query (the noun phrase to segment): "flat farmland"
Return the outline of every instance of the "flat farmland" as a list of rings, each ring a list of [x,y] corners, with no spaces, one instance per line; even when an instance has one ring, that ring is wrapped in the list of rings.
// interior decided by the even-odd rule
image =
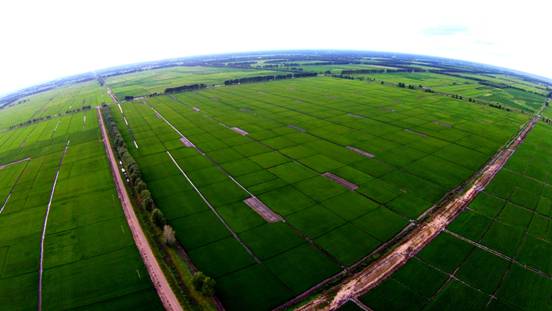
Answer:
[[[51,90],[41,93],[16,101],[16,103],[0,109],[0,128],[4,128],[30,120],[48,116],[53,117],[60,113],[62,114],[69,110],[73,110],[86,106],[93,106],[111,101],[104,89],[99,87],[97,81],[91,81],[62,87]]]
[[[162,93],[166,88],[198,83],[209,84],[221,84],[226,80],[251,76],[274,75],[274,71],[261,70],[195,66],[180,66],[160,69],[142,71],[134,73],[107,78],[106,85],[112,88],[113,91],[118,97],[147,95],[155,92]]]
[[[138,310],[149,310],[162,309],[159,300],[135,246],[121,208],[114,186],[102,143],[99,139],[97,119],[93,116],[83,130],[93,130],[96,135],[73,144],[82,128],[82,121],[71,124],[70,145],[60,170],[60,175],[52,203],[45,246],[44,265],[44,308],[53,310],[79,308],[91,308],[116,310],[120,308]]]
[[[451,225],[425,249],[389,279],[360,299],[374,310],[449,310],[483,309],[487,308],[499,310],[549,310],[552,306],[549,295],[552,290],[552,267],[549,260],[552,249],[552,229],[550,225],[552,214],[552,172],[550,168],[552,127],[540,123],[529,135],[497,177]]]
[[[417,86],[421,85],[432,89],[436,91],[461,95],[465,97],[470,97],[504,105],[508,107],[529,111],[536,111],[541,107],[545,99],[545,96],[513,88],[499,88],[481,84],[477,81],[464,78],[434,73],[424,72],[406,73],[402,73],[363,74],[354,76],[364,76],[396,84],[400,82]],[[472,75],[467,75],[467,77],[476,77],[484,80],[492,78],[486,76]],[[507,83],[507,81],[499,80],[503,83]]]
[[[130,102],[111,108],[132,152],[139,163],[156,203],[163,211],[196,265],[217,280],[217,293],[229,309],[267,309],[278,305],[357,261],[391,238],[450,190],[468,178],[488,160],[527,120],[527,116],[460,101],[443,96],[372,83],[329,78],[308,78],[210,89],[180,94],[173,97],[161,96]],[[253,194],[286,221],[269,224],[242,202]],[[352,191],[325,177],[323,173],[331,173],[356,185],[358,189]],[[180,140],[182,134],[199,149],[187,148]]]
[[[311,71],[313,72],[324,73],[328,71],[335,74],[339,74],[343,70],[379,70],[394,71],[398,69],[390,66],[385,66],[374,64],[343,64],[339,65],[327,64],[329,65],[321,64],[315,64],[303,63],[300,67],[305,71]]]
[[[76,309],[106,309],[110,310],[129,309],[161,309],[161,305],[131,237],[116,194],[99,134],[95,111],[89,111],[65,115],[24,127],[2,132],[0,140],[0,165],[23,159],[27,160],[0,169],[0,201],[5,203],[0,219],[0,310],[29,310],[37,308],[38,303],[40,248],[43,225],[52,190],[55,189],[49,215],[44,244],[43,300],[42,305],[45,310]],[[54,179],[59,169],[59,178],[54,189]],[[54,99],[51,105],[59,105]],[[59,103],[60,107],[70,103]],[[69,141],[67,152],[63,153]]]
[[[547,96],[549,93],[549,89],[544,85],[530,82],[517,77],[501,74],[470,74],[464,73],[460,76],[471,77],[481,79],[495,83],[501,84],[505,84],[509,85],[525,90],[529,92],[539,93],[540,95]]]

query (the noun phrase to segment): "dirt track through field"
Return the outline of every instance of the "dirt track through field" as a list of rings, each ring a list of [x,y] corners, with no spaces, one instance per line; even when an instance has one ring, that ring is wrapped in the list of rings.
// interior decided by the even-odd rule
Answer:
[[[9,163],[0,165],[0,170],[1,170],[12,165],[13,165],[23,162],[31,160],[31,159],[32,158],[29,157],[19,160],[14,161]]]
[[[160,266],[155,256],[147,238],[144,233],[137,217],[134,211],[130,198],[126,189],[114,154],[111,145],[100,108],[98,106],[97,111],[105,150],[109,160],[116,188],[124,213],[135,243],[138,249],[153,284],[165,309],[168,310],[181,311],[183,309],[178,300]]]
[[[469,187],[458,193],[442,203],[440,207],[426,220],[410,233],[389,252],[378,259],[369,266],[325,292],[315,299],[296,309],[299,310],[335,310],[348,301],[365,293],[379,284],[413,257],[446,228],[456,217],[492,180],[512,155],[538,121],[539,115],[532,118],[509,143],[494,156],[483,169],[478,172]]]
[[[48,204],[46,209],[46,213],[44,217],[43,226],[41,235],[40,248],[39,271],[38,296],[38,310],[41,311],[42,309],[42,296],[43,274],[44,252],[45,237],[46,233],[48,220],[51,207],[59,175],[60,170],[65,156],[70,143],[70,141],[68,140],[58,165],[58,167],[51,190]]]
[[[13,184],[1,207],[0,208],[0,214],[2,214],[12,194],[15,187],[18,183],[20,179],[27,167],[29,162],[25,162],[25,166],[21,171]],[[7,165],[11,165],[15,163],[19,163],[23,161],[26,161],[30,160],[30,158],[26,158],[26,159],[21,160],[7,164]],[[1,167],[4,168],[5,166]]]

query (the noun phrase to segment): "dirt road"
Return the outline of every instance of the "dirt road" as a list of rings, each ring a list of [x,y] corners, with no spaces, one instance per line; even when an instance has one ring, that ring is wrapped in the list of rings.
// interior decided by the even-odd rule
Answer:
[[[404,238],[396,247],[366,268],[323,293],[317,298],[298,308],[297,310],[335,310],[348,301],[365,293],[379,284],[407,262],[410,258],[414,256],[420,251],[451,223],[456,217],[491,181],[511,156],[540,118],[535,115],[509,144],[495,155],[489,162],[477,175],[468,188],[454,196],[450,200],[443,202],[436,212]]]
[[[112,172],[118,195],[122,205],[127,222],[131,230],[133,238],[142,258],[154,286],[165,309],[170,310],[178,311],[183,309],[178,300],[154,255],[151,247],[141,227],[138,219],[135,213],[129,196],[124,184],[117,162],[116,158],[112,150],[103,118],[100,108],[98,106],[97,111],[104,145],[111,167]]]

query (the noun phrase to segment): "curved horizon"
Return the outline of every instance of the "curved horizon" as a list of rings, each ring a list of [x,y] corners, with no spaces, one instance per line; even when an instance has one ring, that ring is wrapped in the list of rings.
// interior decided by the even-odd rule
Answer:
[[[504,70],[516,74],[526,75],[528,77],[537,79],[544,83],[552,83],[552,77],[543,76],[533,73],[495,65],[475,62],[470,60],[456,59],[434,55],[428,55],[407,53],[392,51],[357,50],[345,49],[287,49],[285,50],[265,50],[245,51],[222,53],[217,53],[198,55],[190,55],[179,57],[160,59],[145,60],[140,62],[115,65],[71,74],[50,79],[14,90],[3,93],[0,93],[0,99],[26,90],[35,87],[84,75],[92,73],[95,74],[98,72],[113,70],[120,68],[129,68],[143,66],[153,63],[159,63],[177,60],[186,61],[192,60],[196,58],[201,59],[212,57],[224,57],[239,56],[246,57],[256,55],[267,55],[271,53],[282,54],[288,53],[293,54],[323,52],[327,55],[320,55],[320,57],[328,56],[332,53],[336,54],[350,52],[356,53],[377,54],[397,55],[405,57],[414,57],[461,62],[474,65],[490,67],[495,69]],[[145,70],[152,70],[160,68],[151,68]],[[170,65],[170,67],[179,65]]]
[[[496,66],[552,78],[551,46],[544,43],[548,33],[544,24],[552,7],[551,3],[535,0],[529,0],[522,3],[505,3],[497,0],[485,1],[469,0],[457,5],[435,0],[429,0],[421,4],[401,0],[390,3],[368,3],[351,0],[337,4],[324,1],[315,3],[286,0],[276,3],[260,3],[249,0],[239,0],[231,3],[213,0],[189,3],[169,0],[150,2],[125,0],[114,2],[104,0],[75,2],[66,0],[42,1],[24,0],[1,3],[0,8],[6,14],[0,21],[0,28],[7,30],[0,36],[5,44],[0,61],[0,95],[58,78],[124,64],[133,64],[148,61],[219,53],[300,49],[321,50],[331,49],[373,51],[395,51],[399,53],[436,56]]]

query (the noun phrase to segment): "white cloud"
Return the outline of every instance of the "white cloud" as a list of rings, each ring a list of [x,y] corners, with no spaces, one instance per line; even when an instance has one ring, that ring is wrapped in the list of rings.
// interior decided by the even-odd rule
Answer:
[[[67,0],[41,1],[19,0],[0,2],[0,37],[2,44],[0,55],[0,93],[63,76],[116,65],[181,56],[241,51],[276,49],[349,49],[390,51],[433,55],[468,60],[502,66],[552,77],[552,45],[548,44],[548,13],[552,7],[549,1],[528,0],[509,4],[504,1],[371,1],[257,1],[247,0],[225,1],[175,1],[165,0],[147,1]]]

